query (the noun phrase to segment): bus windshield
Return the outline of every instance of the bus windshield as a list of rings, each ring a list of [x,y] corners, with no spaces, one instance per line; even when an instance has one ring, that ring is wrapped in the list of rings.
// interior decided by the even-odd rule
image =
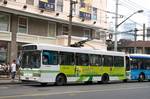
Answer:
[[[24,51],[22,56],[22,60],[21,64],[22,62],[21,67],[24,68],[40,68],[41,60],[41,51]]]

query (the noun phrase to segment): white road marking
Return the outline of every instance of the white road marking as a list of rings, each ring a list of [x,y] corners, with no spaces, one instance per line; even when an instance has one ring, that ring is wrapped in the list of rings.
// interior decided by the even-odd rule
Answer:
[[[40,96],[44,96],[57,95],[70,94],[86,93],[93,92],[99,92],[112,91],[124,90],[137,89],[146,88],[150,88],[150,86],[146,86],[144,87],[134,87],[126,88],[112,89],[96,90],[90,90],[76,91],[72,91],[62,92],[48,93],[42,93],[32,94],[20,95],[6,96],[1,96],[0,99],[9,99],[14,98],[24,97],[28,97],[32,96],[30,97]]]

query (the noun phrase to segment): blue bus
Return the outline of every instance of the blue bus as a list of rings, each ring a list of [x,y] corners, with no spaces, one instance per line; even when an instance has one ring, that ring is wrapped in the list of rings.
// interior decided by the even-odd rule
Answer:
[[[126,74],[127,72],[126,76],[127,74],[127,79],[132,80],[136,80],[140,81],[149,80],[150,82],[150,55],[144,54],[129,54],[126,58],[126,72],[127,70]]]

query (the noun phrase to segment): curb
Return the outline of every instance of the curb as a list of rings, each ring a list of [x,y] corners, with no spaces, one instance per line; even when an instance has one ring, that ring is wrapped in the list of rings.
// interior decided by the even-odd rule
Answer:
[[[16,79],[13,81],[10,80],[12,79],[1,79],[0,77],[0,85],[11,85],[18,84],[22,84],[22,82],[17,79]]]
[[[6,82],[0,83],[0,87],[2,85],[12,85],[19,84],[23,84],[20,82],[13,82],[9,81],[11,82]]]

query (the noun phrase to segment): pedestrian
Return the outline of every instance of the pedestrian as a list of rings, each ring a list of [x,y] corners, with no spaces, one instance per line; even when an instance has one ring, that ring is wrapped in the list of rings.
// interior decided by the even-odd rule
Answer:
[[[11,75],[12,81],[14,81],[16,74],[16,60],[13,60],[13,61],[11,65]]]
[[[7,76],[9,79],[11,72],[11,68],[10,63],[5,64],[7,65]]]

